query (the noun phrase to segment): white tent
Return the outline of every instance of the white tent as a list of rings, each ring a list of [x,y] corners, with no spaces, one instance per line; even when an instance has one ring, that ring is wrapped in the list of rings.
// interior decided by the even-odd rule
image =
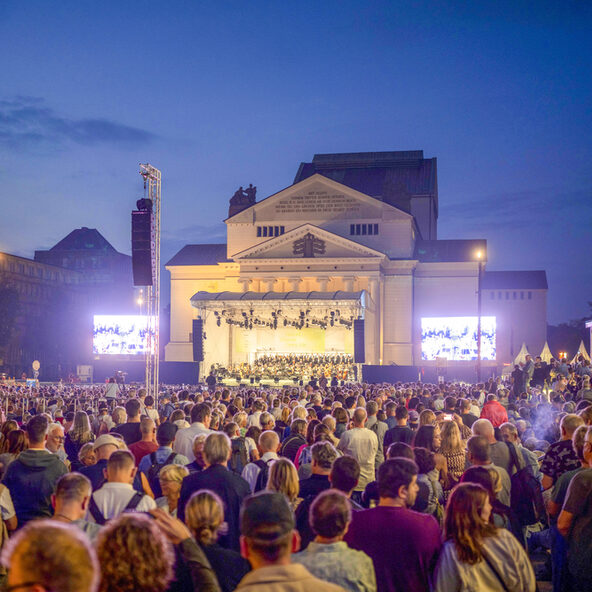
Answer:
[[[529,355],[527,348],[525,343],[523,343],[520,351],[514,360],[514,365],[517,365],[522,364],[526,362],[526,355]]]
[[[589,361],[590,361],[590,357],[587,351],[586,350],[583,340],[580,343],[579,349],[574,357],[571,362],[573,365],[577,360],[577,358],[581,353],[585,359]]]
[[[553,356],[551,352],[547,342],[545,342],[545,344],[540,356],[543,362],[549,364]]]

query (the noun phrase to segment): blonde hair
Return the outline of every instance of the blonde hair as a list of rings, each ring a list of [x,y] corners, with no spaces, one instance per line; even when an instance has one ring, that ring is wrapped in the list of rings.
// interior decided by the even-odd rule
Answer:
[[[464,451],[464,448],[461,437],[460,429],[455,421],[447,420],[442,423],[440,432],[441,440],[440,452],[445,453],[455,453]]]
[[[127,416],[126,412],[124,408],[119,406],[114,408],[112,415],[113,422],[117,425],[119,425],[126,422],[127,418]]]
[[[153,519],[141,513],[125,513],[106,524],[98,535],[96,548],[101,570],[100,592],[108,592],[114,590],[121,592],[134,592],[138,590],[145,592],[165,592],[173,576],[174,554],[171,545]]]
[[[88,414],[84,411],[76,411],[74,419],[71,429],[69,431],[70,437],[73,441],[80,444],[84,444],[94,439],[94,435],[92,432]]]
[[[188,469],[184,466],[176,464],[169,464],[161,468],[159,472],[159,479],[164,479],[176,482],[180,484],[183,480],[189,473]]]
[[[284,494],[292,504],[298,498],[299,492],[299,480],[297,471],[294,464],[288,459],[280,458],[270,465],[268,480],[266,489],[270,491],[276,491]]]
[[[436,421],[436,415],[432,410],[428,409],[424,409],[419,415],[419,427],[426,425],[435,425]]]
[[[218,531],[224,520],[223,504],[218,495],[211,491],[207,490],[199,490],[192,495],[188,501],[185,508],[185,520],[188,527],[192,532],[197,542],[202,545],[209,545],[215,542],[218,536]]]

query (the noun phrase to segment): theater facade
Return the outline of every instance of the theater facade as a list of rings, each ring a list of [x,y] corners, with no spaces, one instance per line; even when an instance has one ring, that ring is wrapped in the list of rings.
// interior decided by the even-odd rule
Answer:
[[[542,349],[546,336],[546,277],[544,271],[487,272],[487,244],[485,240],[437,240],[438,200],[436,158],[424,159],[422,151],[394,152],[316,155],[310,163],[301,163],[293,185],[257,202],[253,186],[236,192],[230,201],[226,244],[187,244],[165,265],[171,276],[171,335],[165,350],[166,361],[187,362],[194,360],[194,320],[201,320],[204,372],[214,363],[229,365],[253,362],[262,356],[309,355],[355,355],[366,364],[426,368],[474,367],[479,355],[485,368],[498,370],[511,361],[524,342],[532,353]],[[477,348],[477,335],[481,333],[481,349]]]

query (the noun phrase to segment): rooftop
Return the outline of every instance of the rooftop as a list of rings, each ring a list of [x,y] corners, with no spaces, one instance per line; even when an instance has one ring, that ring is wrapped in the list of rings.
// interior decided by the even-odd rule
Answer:
[[[225,244],[190,244],[186,245],[167,262],[165,266],[179,266],[202,265],[214,265],[221,262],[232,262],[227,257],[227,245]]]
[[[92,250],[97,251],[101,251],[109,253],[117,253],[116,249],[107,241],[97,229],[91,229],[86,227],[82,227],[74,230],[49,250],[52,251]]]

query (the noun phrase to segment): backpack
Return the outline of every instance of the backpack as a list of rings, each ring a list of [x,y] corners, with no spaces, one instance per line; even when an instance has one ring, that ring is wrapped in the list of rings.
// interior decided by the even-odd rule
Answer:
[[[527,465],[521,468],[518,458],[518,454],[516,449],[513,444],[507,443],[510,452],[511,460],[517,471],[511,477],[511,507],[517,518],[521,526],[531,525],[537,523],[545,514],[545,507],[540,483],[533,473],[531,467]]]
[[[272,461],[266,462],[262,460],[258,460],[253,463],[260,468],[254,487],[253,493],[266,489],[269,473],[269,463]]]
[[[98,507],[94,499],[94,495],[91,495],[89,506],[89,511],[92,516],[97,524],[102,526],[106,524],[107,520]],[[134,494],[122,512],[135,510],[143,498],[145,494],[138,492],[134,492]]]
[[[146,474],[150,487],[156,498],[161,496],[162,492],[158,478],[160,470],[165,466],[173,463],[176,456],[176,452],[173,452],[161,463],[156,462],[156,452],[152,452],[150,455],[151,464],[146,473]]]
[[[244,468],[249,462],[249,457],[246,444],[246,438],[241,436],[231,440],[231,450],[230,467],[233,472],[239,475],[241,475]]]

